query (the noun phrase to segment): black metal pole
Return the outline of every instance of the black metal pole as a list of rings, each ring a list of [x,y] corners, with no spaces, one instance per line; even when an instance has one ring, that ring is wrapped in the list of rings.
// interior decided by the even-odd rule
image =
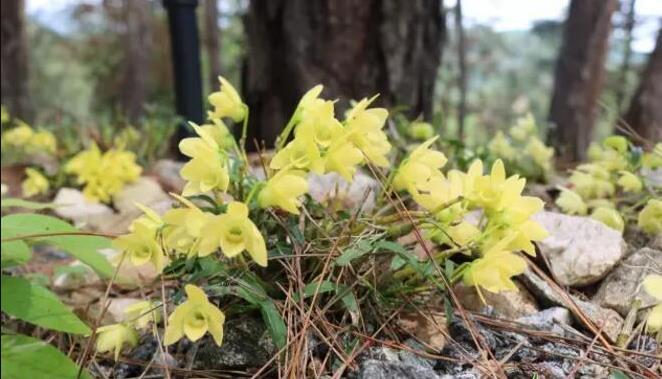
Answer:
[[[176,107],[177,113],[187,121],[192,121],[199,124],[203,122],[202,84],[197,20],[196,15],[197,0],[162,0],[168,14],[174,76]],[[177,134],[178,140],[189,134],[186,125],[179,127]]]

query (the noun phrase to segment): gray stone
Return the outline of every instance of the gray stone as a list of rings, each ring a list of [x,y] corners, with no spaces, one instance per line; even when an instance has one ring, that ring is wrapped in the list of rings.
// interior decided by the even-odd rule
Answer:
[[[88,230],[98,231],[102,229],[103,224],[110,218],[114,217],[114,212],[111,208],[104,204],[94,202],[86,199],[82,192],[76,189],[70,188],[61,188],[56,195],[53,201],[57,206],[53,212],[59,217],[70,220],[79,228],[84,228]]]
[[[549,232],[549,237],[538,243],[541,253],[546,257],[555,278],[562,284],[568,286],[583,286],[595,283],[604,277],[625,255],[627,246],[620,233],[595,220],[585,217],[571,216],[558,213],[543,211],[531,217]]]
[[[328,204],[333,203],[345,209],[354,209],[362,206],[364,211],[368,211],[373,209],[375,204],[375,198],[380,188],[379,183],[370,176],[358,171],[355,175],[351,183],[349,183],[337,173],[330,173],[322,175],[312,174],[308,175],[309,191],[310,196],[316,201],[323,204]]]
[[[276,353],[276,349],[262,320],[258,318],[248,317],[247,318],[233,319],[227,321],[224,326],[224,335],[222,347],[218,347],[210,337],[206,337],[200,342],[194,365],[196,369],[215,369],[221,367],[262,367]]]
[[[603,308],[591,302],[580,299],[573,295],[570,295],[573,301],[577,306],[598,328],[602,328],[603,332],[610,338],[615,341],[621,331],[623,324],[623,318],[615,311],[611,309]],[[528,269],[520,278],[535,297],[536,296],[541,303],[544,303],[562,306],[566,308],[571,308],[571,304],[563,297],[559,294],[544,280]]]
[[[454,288],[455,293],[464,307],[470,311],[483,313],[501,318],[514,319],[528,315],[535,314],[539,310],[535,299],[524,286],[517,282],[518,291],[503,291],[498,293],[482,290],[483,300],[477,292],[476,287],[462,284],[456,285]]]
[[[172,202],[167,193],[162,189],[160,184],[154,179],[150,177],[141,177],[135,182],[127,185],[120,191],[113,195],[113,203],[116,209],[121,213],[132,213],[137,211],[136,203],[150,207],[163,202]]]
[[[568,309],[561,307],[552,307],[530,315],[518,318],[516,321],[539,330],[543,330],[553,332],[560,335],[565,335],[566,330],[561,325],[570,325],[572,321],[572,317],[570,312]]]
[[[622,262],[604,279],[592,300],[595,303],[603,307],[613,309],[623,316],[627,315],[634,301],[639,300],[641,307],[647,307],[655,304],[656,300],[645,292],[641,285],[642,281],[648,274],[662,271],[662,251],[649,248],[644,248],[637,251],[628,257]]]
[[[185,163],[167,159],[161,159],[155,163],[151,170],[152,173],[156,176],[158,181],[165,190],[170,192],[181,193],[186,183],[186,181],[181,177],[180,172]]]
[[[361,362],[358,373],[357,378],[362,379],[439,379],[440,377],[434,370],[429,360],[420,357],[410,352],[403,350],[399,351],[384,347],[373,348],[369,353],[368,357]]]

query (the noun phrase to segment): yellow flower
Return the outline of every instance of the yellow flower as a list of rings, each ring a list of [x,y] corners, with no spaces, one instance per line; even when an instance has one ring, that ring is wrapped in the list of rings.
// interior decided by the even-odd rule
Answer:
[[[435,133],[433,126],[429,123],[421,121],[416,121],[411,123],[408,127],[407,132],[410,137],[417,140],[426,140],[430,138],[434,137]]]
[[[18,126],[8,130],[2,133],[2,142],[8,145],[13,146],[25,146],[29,143],[33,136],[34,132],[32,128],[28,125],[21,121]]]
[[[629,142],[625,137],[621,136],[610,136],[605,138],[602,145],[606,148],[612,149],[622,154],[627,152]]]
[[[253,222],[248,218],[249,209],[244,203],[234,201],[228,204],[227,210],[224,214],[212,217],[202,230],[203,239],[199,248],[199,256],[205,256],[210,254],[220,247],[221,250],[224,255],[231,258],[236,256],[246,250],[257,264],[264,267],[267,267],[267,254],[265,242],[260,232]]]
[[[41,130],[33,134],[33,135],[29,142],[29,150],[36,152],[43,152],[51,154],[55,153],[57,147],[57,143],[55,137],[51,132],[45,130]]]
[[[223,326],[225,317],[221,310],[209,301],[203,290],[191,284],[185,286],[185,290],[188,298],[185,302],[177,306],[168,319],[168,324],[165,332],[164,341],[164,345],[172,345],[184,336],[194,342],[200,339],[205,333],[209,332],[218,346],[222,345],[223,333]]]
[[[585,215],[587,212],[587,206],[581,197],[575,192],[569,189],[564,188],[560,188],[561,192],[555,203],[564,213],[572,215]]]
[[[382,167],[387,167],[389,163],[385,156],[390,152],[391,146],[386,135],[382,130],[388,116],[388,111],[383,108],[367,108],[374,100],[376,97],[369,99],[365,98],[358,102],[347,114],[345,122],[346,127],[349,132],[349,139],[365,156],[372,164]]]
[[[587,150],[587,156],[589,160],[593,162],[602,160],[603,154],[603,150],[600,144],[596,142],[592,142],[589,146]]]
[[[507,160],[511,160],[515,158],[516,152],[510,142],[505,136],[503,132],[498,131],[492,139],[488,145],[488,149],[491,154],[498,158],[502,158]]]
[[[295,139],[303,134],[313,142],[322,148],[328,147],[344,131],[341,123],[335,118],[334,103],[335,102],[316,98],[309,101],[302,107],[298,124],[295,130]]]
[[[553,148],[546,146],[541,140],[534,136],[532,136],[529,141],[525,148],[526,153],[532,157],[534,162],[540,167],[544,170],[551,170],[551,160],[553,156],[554,152]]]
[[[104,326],[97,329],[97,333],[96,348],[97,352],[102,353],[112,351],[114,352],[114,358],[116,362],[122,349],[126,345],[130,347],[134,347],[137,345],[139,337],[137,332],[133,327],[123,324],[111,324],[113,325]]]
[[[191,202],[181,197],[177,197],[179,201],[183,203],[186,207],[172,209],[165,213],[163,218],[164,222],[163,236],[165,245],[168,249],[172,249],[179,253],[190,257],[195,256],[199,253],[198,246],[201,242],[203,227],[210,222],[212,215],[204,212],[198,208]]]
[[[22,183],[22,189],[24,197],[30,197],[48,192],[50,186],[48,180],[38,171],[32,168],[27,168],[25,171],[27,177]]]
[[[229,185],[229,174],[228,170],[227,157],[216,142],[213,136],[195,124],[191,123],[191,125],[200,137],[185,138],[179,143],[179,148],[182,153],[192,159],[183,166],[180,173],[183,178],[188,181],[182,193],[185,196],[216,190],[226,191]]]
[[[638,227],[647,233],[653,235],[662,233],[662,200],[652,199],[647,202],[646,206],[642,209],[638,216]]]
[[[660,303],[654,306],[648,315],[647,320],[647,331],[662,333],[662,275],[652,274],[646,277],[643,282],[643,286],[647,293],[656,299]]]
[[[443,153],[430,149],[430,147],[438,137],[433,137],[420,145],[402,162],[393,179],[393,186],[396,191],[402,190],[406,190],[413,195],[419,193],[419,188],[431,179],[437,177],[444,177],[440,170],[448,160]]]
[[[640,192],[643,188],[643,184],[639,177],[631,172],[627,171],[621,171],[621,175],[618,180],[617,183],[624,191],[636,193]]]
[[[527,115],[518,119],[515,126],[512,127],[509,132],[510,134],[516,141],[523,142],[532,134],[536,133],[536,127],[535,120],[532,114],[528,113]]]
[[[118,237],[113,242],[114,246],[127,254],[129,261],[135,266],[140,266],[150,262],[154,265],[157,271],[161,272],[166,263],[167,259],[158,241],[157,243],[154,229],[150,228],[143,223],[133,223],[133,232]]]
[[[65,173],[76,175],[76,179],[77,183],[86,185],[83,191],[87,198],[95,201],[99,200],[105,202],[111,201],[111,196],[121,190],[125,184],[137,180],[142,172],[142,168],[135,163],[136,157],[134,153],[120,149],[110,149],[103,155],[95,143],[89,148],[79,153],[75,156],[65,165]]]
[[[324,162],[320,154],[320,151],[317,145],[313,140],[312,135],[307,135],[312,131],[308,130],[301,133],[293,140],[289,143],[273,157],[270,163],[270,168],[278,170],[288,167],[303,170],[309,170],[318,174],[324,174]]]
[[[504,164],[499,158],[493,165],[490,174],[478,177],[473,180],[473,191],[464,195],[474,204],[482,208],[488,213],[502,210],[506,206],[519,199],[526,182],[526,180],[516,175],[506,178]]]
[[[480,230],[475,226],[470,223],[465,221],[461,221],[461,222],[455,225],[449,226],[446,231],[449,237],[453,242],[461,247],[467,246],[471,242],[475,240],[480,234]]]
[[[220,119],[212,119],[213,124],[204,124],[199,127],[214,140],[221,149],[227,149],[231,148],[234,144],[234,138],[223,121]]]
[[[644,153],[642,160],[642,166],[649,169],[656,169],[662,167],[662,143],[657,143],[652,151]]]
[[[325,172],[336,172],[342,176],[347,182],[351,182],[358,166],[363,161],[363,155],[359,149],[347,142],[346,138],[338,138],[329,147],[324,158],[325,168]]]
[[[161,319],[161,313],[159,310],[159,305],[152,301],[146,300],[148,301],[141,301],[128,306],[124,309],[125,319],[129,322],[133,323],[137,328],[142,329],[146,327],[150,323],[158,324]]]
[[[462,195],[463,185],[463,179],[462,174],[458,171],[453,170],[448,173],[448,178],[438,177],[432,178],[418,187],[419,193],[412,195],[417,204],[427,210],[432,212],[456,199]]]
[[[622,233],[625,227],[623,218],[618,211],[612,208],[604,207],[598,207],[593,210],[590,217],[599,221],[611,228],[618,231]]]
[[[299,197],[308,191],[308,183],[304,176],[304,172],[296,170],[281,170],[268,180],[265,186],[258,194],[258,203],[261,208],[278,207],[291,213],[295,214],[299,214],[298,208],[300,205]]]
[[[228,117],[237,122],[242,121],[246,116],[246,105],[242,102],[241,98],[236,90],[226,79],[219,75],[219,80],[221,84],[220,91],[212,93],[208,98],[209,103],[214,107],[214,111],[209,113],[211,119]]]
[[[527,266],[526,261],[516,254],[503,250],[492,250],[487,252],[484,256],[473,261],[464,273],[463,280],[465,284],[477,287],[478,293],[482,297],[479,286],[490,292],[497,293],[503,291],[514,291],[518,290],[511,278],[524,272]]]

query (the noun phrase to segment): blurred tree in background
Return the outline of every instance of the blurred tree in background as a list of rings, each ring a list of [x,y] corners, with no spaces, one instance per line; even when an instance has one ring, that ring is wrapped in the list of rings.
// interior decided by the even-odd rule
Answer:
[[[377,102],[409,117],[431,121],[445,139],[456,139],[463,124],[462,141],[471,146],[486,144],[495,132],[510,127],[516,118],[530,111],[567,161],[580,157],[589,141],[613,132],[615,125],[629,125],[646,139],[659,138],[659,108],[655,106],[660,91],[659,46],[649,57],[632,48],[638,25],[648,21],[634,11],[641,0],[612,1],[569,1],[568,19],[539,20],[529,29],[505,30],[489,22],[472,19],[470,2],[423,0],[337,0],[200,0],[197,9],[200,27],[202,76],[205,94],[218,89],[217,75],[222,74],[241,89],[252,110],[249,136],[270,143],[289,117],[289,111],[304,91],[317,83],[325,84],[325,96],[358,99],[370,93],[381,93]],[[136,125],[157,114],[174,116],[172,65],[166,13],[160,0],[81,0],[56,14],[57,25],[25,13],[26,1],[2,1],[2,102],[17,116],[47,126],[98,129],[100,125]]]

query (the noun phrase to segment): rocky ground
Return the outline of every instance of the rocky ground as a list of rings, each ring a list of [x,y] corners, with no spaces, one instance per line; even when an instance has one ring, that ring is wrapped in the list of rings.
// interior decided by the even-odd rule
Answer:
[[[628,230],[624,236],[595,220],[545,211],[534,216],[551,234],[540,245],[536,265],[516,280],[520,291],[495,294],[485,292],[485,305],[473,288],[458,285],[454,290],[468,314],[455,313],[448,323],[442,306],[426,318],[401,316],[397,322],[410,336],[401,341],[390,339],[369,341],[345,370],[345,377],[361,379],[384,378],[483,378],[497,366],[510,378],[606,378],[617,370],[631,377],[661,377],[660,348],[654,339],[641,333],[641,312],[632,312],[633,304],[643,311],[654,304],[654,299],[643,291],[640,284],[647,273],[662,272],[662,236],[647,237]],[[219,350],[207,338],[195,344],[183,341],[164,355],[153,337],[145,337],[124,362],[112,367],[96,367],[100,375],[105,376],[112,370],[117,378],[164,376],[163,365],[172,367],[167,371],[175,377],[189,373],[207,373],[209,377],[237,377],[250,376],[263,366],[275,365],[272,359],[276,351],[260,319],[248,316],[229,320],[225,327],[224,344]],[[152,173],[126,188],[114,198],[115,208],[86,202],[79,190],[61,189],[54,200],[62,207],[54,209],[58,215],[90,230],[114,234],[121,233],[140,212],[134,204],[138,202],[163,212],[172,205],[166,191],[179,190],[183,184],[178,174],[179,164],[167,160],[157,163]],[[81,270],[66,270],[55,278],[55,287],[62,294],[68,294],[68,303],[92,312],[99,289],[94,285],[95,277]],[[137,289],[136,297],[114,298],[103,323],[121,320],[122,309],[139,298]],[[157,274],[147,269],[127,269],[120,274],[148,284]],[[323,187],[339,190],[334,178],[318,178],[319,184],[311,189],[312,196],[328,196]],[[326,357],[325,344],[310,338],[311,355],[320,360]],[[352,185],[344,187],[350,204],[353,192],[363,194]],[[45,251],[51,259],[63,259],[54,251]],[[370,186],[359,181],[358,186]]]

